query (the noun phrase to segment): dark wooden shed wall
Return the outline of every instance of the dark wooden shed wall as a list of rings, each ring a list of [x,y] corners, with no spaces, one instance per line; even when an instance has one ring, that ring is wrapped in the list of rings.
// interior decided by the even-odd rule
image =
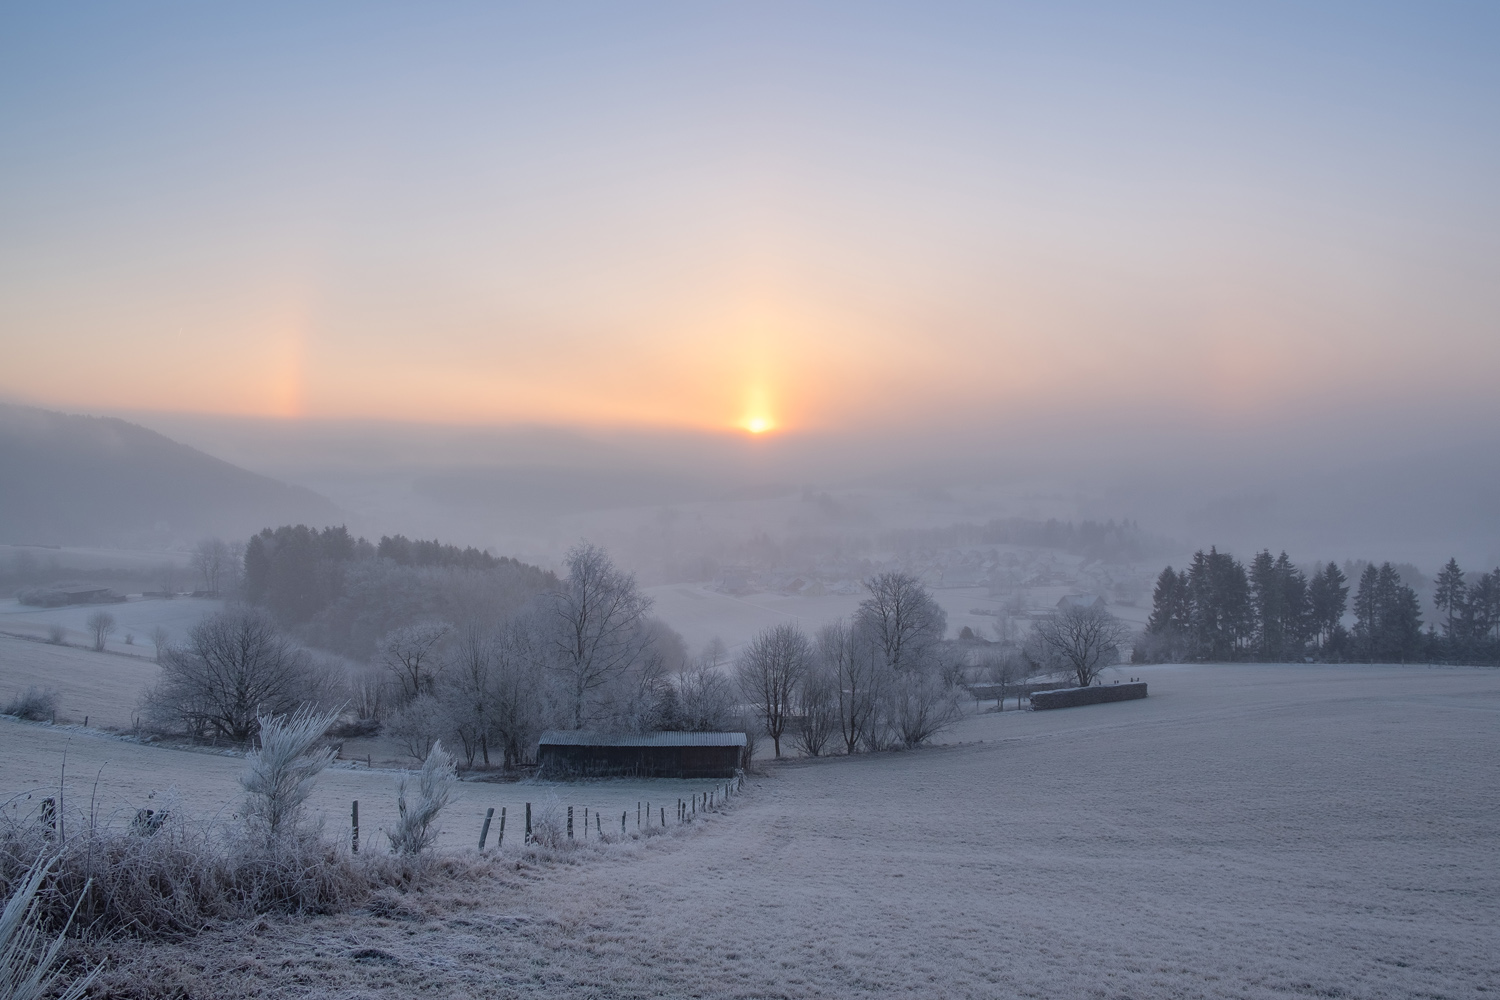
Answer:
[[[667,746],[651,747],[542,744],[538,750],[538,762],[545,773],[567,776],[627,776],[681,778],[707,778],[734,777],[740,762],[741,746]]]

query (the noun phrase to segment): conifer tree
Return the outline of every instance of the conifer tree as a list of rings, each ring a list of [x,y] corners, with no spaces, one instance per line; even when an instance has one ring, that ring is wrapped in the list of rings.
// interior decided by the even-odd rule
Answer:
[[[1250,638],[1252,620],[1249,582],[1244,566],[1227,553],[1219,553],[1212,547],[1208,553],[1197,552],[1188,571],[1191,618],[1192,651],[1197,659],[1212,661],[1227,661],[1236,659]]]
[[[1452,659],[1462,659],[1464,652],[1463,648],[1466,637],[1462,626],[1468,614],[1468,589],[1464,580],[1464,575],[1454,558],[1450,558],[1449,562],[1440,573],[1435,583],[1434,604],[1441,618],[1442,635],[1447,656]]]
[[[1349,589],[1346,576],[1334,562],[1329,562],[1322,571],[1314,576],[1308,587],[1310,630],[1315,636],[1319,649],[1325,649],[1336,634],[1346,610]]]

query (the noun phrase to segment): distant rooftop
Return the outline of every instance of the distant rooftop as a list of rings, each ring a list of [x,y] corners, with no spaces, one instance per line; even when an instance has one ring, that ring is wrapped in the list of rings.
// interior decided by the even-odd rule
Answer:
[[[745,746],[747,741],[744,732],[660,732],[641,734],[614,734],[585,730],[548,730],[541,735],[538,745],[630,747],[719,746]]]

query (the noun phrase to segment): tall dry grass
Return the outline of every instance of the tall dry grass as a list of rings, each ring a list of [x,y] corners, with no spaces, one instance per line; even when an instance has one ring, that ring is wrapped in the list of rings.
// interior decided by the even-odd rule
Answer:
[[[65,941],[67,927],[49,935],[38,912],[38,895],[55,862],[53,858],[39,857],[21,877],[0,915],[0,1000],[40,1000],[43,996],[59,1000],[77,1000],[84,995],[99,972],[98,967],[74,978],[62,987],[66,972],[58,966],[59,953]]]

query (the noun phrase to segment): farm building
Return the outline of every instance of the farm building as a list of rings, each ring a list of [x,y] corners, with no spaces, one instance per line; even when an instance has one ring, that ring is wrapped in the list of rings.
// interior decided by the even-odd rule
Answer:
[[[91,584],[69,583],[61,583],[43,588],[32,588],[17,596],[19,603],[36,606],[51,607],[85,604],[112,603],[122,602],[126,599],[107,587]]]
[[[638,735],[607,734],[584,730],[554,730],[543,733],[539,741],[537,759],[543,773],[554,776],[618,776],[688,778],[732,777],[741,764],[741,755],[747,741],[744,732],[661,732]]]
[[[1102,596],[1091,594],[1066,595],[1058,601],[1056,608],[1064,611],[1070,608],[1088,609],[1093,608],[1105,608],[1107,603]]]

